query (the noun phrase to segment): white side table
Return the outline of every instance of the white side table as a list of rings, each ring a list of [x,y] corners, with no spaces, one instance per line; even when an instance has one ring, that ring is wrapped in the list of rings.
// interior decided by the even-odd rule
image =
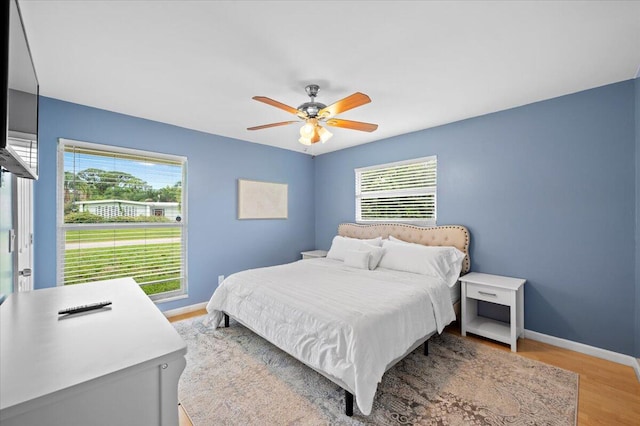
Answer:
[[[460,277],[462,292],[462,311],[461,334],[465,337],[467,332],[486,337],[501,342],[510,344],[512,353],[517,351],[517,339],[524,333],[524,289],[525,279],[507,277],[473,272]],[[477,305],[478,300],[504,305],[510,307],[510,322],[508,323],[478,316]]]
[[[310,251],[307,251],[301,252],[302,258],[303,259],[321,258],[326,257],[327,253],[327,251],[323,250],[314,250]]]

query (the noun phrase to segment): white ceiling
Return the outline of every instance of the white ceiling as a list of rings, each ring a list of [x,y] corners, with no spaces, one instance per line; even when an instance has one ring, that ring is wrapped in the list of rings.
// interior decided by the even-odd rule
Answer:
[[[254,95],[266,96],[295,107],[308,100],[303,87],[312,82],[321,86],[317,101],[328,104],[358,91],[368,94],[373,102],[341,114],[339,118],[377,123],[380,128],[372,133],[329,127],[335,136],[325,144],[315,144],[309,152],[315,155],[637,77],[640,61],[640,2],[588,1],[525,2],[485,1],[442,2],[396,1],[45,1],[19,0],[40,84],[42,95],[234,138],[302,152],[297,124],[249,132],[246,127],[296,119],[285,111],[251,100]]]

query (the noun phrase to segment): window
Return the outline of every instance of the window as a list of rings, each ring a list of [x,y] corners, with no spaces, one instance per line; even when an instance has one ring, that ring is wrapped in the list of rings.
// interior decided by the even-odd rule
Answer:
[[[437,159],[435,155],[417,159],[355,169],[356,193],[356,222],[402,222],[426,225],[436,225],[436,217]]]
[[[153,300],[168,299],[186,294],[186,239],[187,229],[186,198],[186,158],[161,154],[61,139],[58,150],[58,284],[68,285],[131,276]]]

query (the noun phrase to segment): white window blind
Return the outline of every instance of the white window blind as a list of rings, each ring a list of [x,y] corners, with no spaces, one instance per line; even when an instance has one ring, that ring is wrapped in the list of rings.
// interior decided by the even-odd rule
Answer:
[[[186,185],[186,158],[61,139],[58,151],[58,282],[67,285],[123,277],[133,277],[147,294],[156,300],[186,293]]]
[[[37,141],[33,138],[28,138],[29,135],[25,134],[20,134],[25,136],[24,137],[18,136],[8,136],[8,144],[14,151],[29,167],[29,168],[37,173],[38,162]]]
[[[412,160],[355,169],[356,195],[356,222],[403,222],[435,225],[436,219],[437,156],[431,156]]]

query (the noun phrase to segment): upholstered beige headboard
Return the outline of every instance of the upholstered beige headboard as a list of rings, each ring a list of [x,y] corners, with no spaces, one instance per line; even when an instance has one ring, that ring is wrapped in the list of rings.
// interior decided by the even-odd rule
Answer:
[[[469,250],[470,236],[466,227],[459,225],[453,225],[430,227],[422,227],[404,224],[395,224],[389,223],[379,224],[363,225],[351,223],[343,223],[338,226],[338,235],[354,238],[365,239],[380,237],[385,238],[392,236],[405,241],[430,246],[453,246],[462,251],[467,255],[463,262],[461,274],[467,273],[470,269],[470,261]]]

